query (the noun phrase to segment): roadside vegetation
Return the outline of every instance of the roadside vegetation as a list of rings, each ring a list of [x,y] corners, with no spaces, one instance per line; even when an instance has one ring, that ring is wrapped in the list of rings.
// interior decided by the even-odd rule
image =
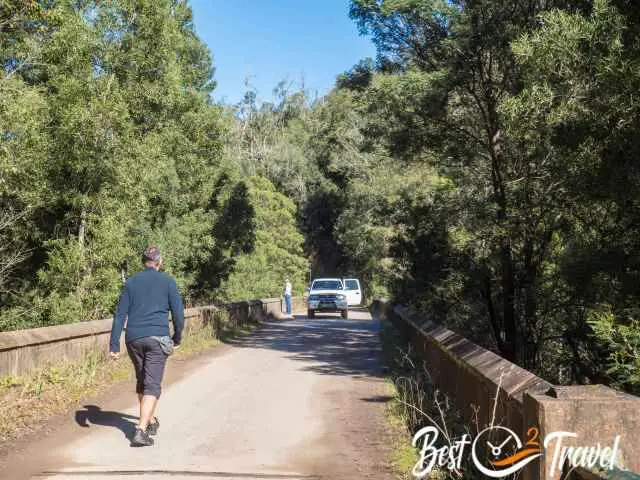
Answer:
[[[485,429],[497,424],[495,416],[501,380],[498,385],[489,408],[493,409],[493,415],[485,425],[478,419],[491,412],[480,412],[480,406],[471,404],[472,418],[465,418],[455,404],[455,400],[439,390],[432,380],[429,366],[414,349],[408,335],[383,316],[381,322],[380,338],[383,352],[388,369],[388,376],[391,399],[387,407],[389,423],[397,431],[401,432],[394,440],[391,461],[398,479],[409,480],[424,472],[433,457],[431,453],[423,462],[419,453],[425,439],[421,438],[415,447],[411,444],[416,432],[425,427],[435,427],[438,432],[437,441],[433,443],[434,448],[454,447],[465,435],[470,443]],[[448,456],[443,459],[444,465],[438,465],[438,456],[430,472],[424,477],[433,480],[480,480],[486,477],[481,474],[473,463],[468,443],[462,455],[456,455],[454,464]],[[490,458],[490,452],[484,452],[485,458]]]
[[[640,262],[638,236],[640,176],[637,170],[640,66],[640,18],[634,4],[625,0],[558,1],[553,2],[352,0],[351,17],[378,48],[377,60],[365,59],[337,78],[336,86],[325,98],[311,100],[305,93],[280,86],[278,101],[255,106],[256,93],[250,89],[238,110],[244,114],[236,129],[243,132],[250,165],[298,203],[300,223],[316,275],[340,272],[361,277],[368,298],[383,297],[402,303],[556,384],[601,383],[639,394],[640,331],[638,320]]]
[[[111,391],[115,385],[123,385],[123,391],[130,391],[133,399],[132,381],[135,375],[125,350],[121,353],[121,358],[115,361],[110,358],[105,349],[89,351],[85,357],[79,360],[66,362],[30,372],[23,376],[9,376],[0,378],[0,447],[38,430],[50,419],[79,405],[82,400]],[[248,334],[257,327],[259,323],[253,323],[241,328],[234,328],[229,325],[227,312],[223,311],[216,312],[219,331],[215,330],[213,324],[209,323],[186,329],[181,346],[169,359],[169,370],[171,362],[185,360],[196,354],[218,345],[228,339]]]
[[[297,228],[294,205],[264,177],[254,178],[232,153],[233,112],[213,102],[210,94],[215,87],[214,70],[209,50],[195,33],[190,7],[183,1],[68,1],[8,0],[0,8],[0,308],[0,331],[104,318],[111,314],[124,280],[141,268],[140,252],[151,242],[160,246],[168,273],[175,276],[188,305],[278,295],[287,275],[301,293],[308,263],[303,252],[303,238]]]
[[[41,427],[42,423],[57,414],[62,413],[88,396],[106,391],[117,381],[131,378],[133,373],[130,367],[123,362],[114,362],[109,360],[105,352],[93,351],[80,361],[63,363],[57,366],[36,370],[24,376],[0,378],[0,444],[4,444],[29,433]]]
[[[0,12],[0,294],[0,331],[105,317],[111,312],[123,279],[139,269],[138,253],[149,242],[158,243],[189,304],[279,294],[286,275],[300,294],[311,265],[311,275],[347,275],[362,278],[367,298],[385,297],[406,305],[556,384],[602,383],[640,394],[640,281],[640,176],[637,159],[640,148],[640,14],[631,0],[530,1],[350,0],[350,17],[378,49],[377,59],[354,59],[354,68],[339,75],[333,90],[320,99],[286,81],[276,86],[271,102],[250,86],[237,106],[215,104],[215,70],[209,51],[195,33],[189,3],[169,0],[50,1],[5,1]]]
[[[467,433],[468,429],[460,419],[454,407],[450,405],[447,397],[439,392],[430,380],[429,373],[424,362],[413,352],[408,337],[395,327],[386,319],[382,319],[382,327],[380,333],[381,343],[388,371],[389,387],[391,399],[387,405],[388,420],[395,430],[404,433],[397,436],[394,441],[391,459],[397,478],[409,480],[415,478],[413,470],[420,459],[419,450],[411,444],[412,437],[420,428],[430,425],[437,425],[450,436],[448,440],[442,434],[436,447],[441,447],[458,436]],[[460,478],[474,478],[459,472],[454,472],[435,466],[427,478],[437,480]]]

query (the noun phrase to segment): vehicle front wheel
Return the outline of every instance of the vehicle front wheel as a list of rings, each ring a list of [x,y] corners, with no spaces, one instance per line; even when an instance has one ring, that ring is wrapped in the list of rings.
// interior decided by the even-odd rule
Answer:
[[[341,313],[343,319],[348,319],[348,310],[343,310]]]
[[[315,312],[316,311],[308,309],[310,310],[307,311],[307,317],[311,319],[312,318],[314,318],[315,314]]]

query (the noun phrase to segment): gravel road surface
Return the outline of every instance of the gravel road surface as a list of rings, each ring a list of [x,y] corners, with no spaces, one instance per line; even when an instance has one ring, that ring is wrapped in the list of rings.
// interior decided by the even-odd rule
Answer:
[[[9,469],[0,477],[63,480],[215,478],[220,479],[390,479],[389,458],[390,434],[385,415],[389,392],[383,377],[378,336],[379,324],[364,311],[355,311],[348,321],[329,315],[310,320],[300,315],[293,321],[267,323],[253,334],[214,349],[196,359],[180,362],[170,359],[167,382],[157,411],[161,426],[154,447],[130,448],[129,443],[137,418],[133,385],[128,385],[71,413],[58,429],[9,456]]]

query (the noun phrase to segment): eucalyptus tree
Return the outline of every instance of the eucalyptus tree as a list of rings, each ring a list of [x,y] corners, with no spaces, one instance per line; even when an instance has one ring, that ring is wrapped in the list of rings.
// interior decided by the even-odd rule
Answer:
[[[30,207],[31,225],[21,227],[29,232],[31,255],[24,263],[39,275],[23,286],[14,309],[4,314],[4,323],[16,325],[15,319],[33,323],[57,323],[97,317],[108,313],[124,278],[140,267],[136,253],[149,241],[160,242],[183,289],[188,289],[196,274],[187,267],[203,246],[213,243],[207,232],[216,214],[208,209],[216,176],[220,173],[222,118],[221,110],[212,104],[208,94],[215,85],[210,53],[194,32],[190,7],[184,1],[128,1],[124,0],[10,4],[2,19],[11,28],[3,29],[3,55],[7,57],[0,87],[12,93],[13,97],[2,96],[0,117],[9,140],[7,155],[2,157],[2,176],[8,179],[3,197]]]
[[[368,128],[371,138],[386,138],[388,151],[398,160],[428,162],[461,189],[457,199],[466,207],[449,228],[457,233],[458,246],[471,254],[472,263],[465,266],[468,280],[477,294],[470,297],[474,311],[487,319],[498,348],[505,357],[535,368],[538,356],[535,346],[539,323],[537,297],[541,261],[549,255],[549,238],[559,226],[542,206],[546,201],[544,191],[552,186],[539,181],[531,194],[537,171],[523,164],[505,131],[506,123],[500,108],[501,103],[521,90],[521,72],[510,46],[511,42],[536,25],[538,14],[556,5],[552,2],[424,1],[396,1],[353,0],[351,13],[364,34],[371,35],[378,48],[379,63],[387,73],[371,83],[371,111],[381,114],[372,120]]]
[[[541,17],[541,27],[522,36],[514,45],[514,51],[523,71],[523,91],[504,104],[503,109],[510,122],[510,135],[518,141],[523,161],[530,164],[544,158],[544,171],[553,181],[553,189],[547,193],[547,207],[560,218],[563,226],[550,241],[553,247],[557,276],[549,296],[562,316],[562,322],[554,322],[558,327],[556,347],[572,359],[568,364],[572,377],[580,381],[616,381],[626,388],[637,390],[640,340],[637,303],[640,293],[637,280],[640,269],[637,228],[639,217],[638,203],[639,179],[637,161],[640,145],[637,134],[640,104],[636,93],[640,84],[640,46],[637,35],[640,22],[636,9],[624,2],[597,0],[589,12],[551,11]]]

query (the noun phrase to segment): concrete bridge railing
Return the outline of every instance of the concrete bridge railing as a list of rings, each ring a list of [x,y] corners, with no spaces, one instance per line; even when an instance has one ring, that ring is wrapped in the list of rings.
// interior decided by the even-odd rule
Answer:
[[[526,443],[530,426],[538,428],[540,441],[553,432],[574,432],[577,437],[562,439],[562,445],[568,447],[593,446],[612,447],[619,435],[619,463],[632,472],[640,473],[640,398],[617,391],[602,385],[576,386],[555,386],[486,349],[443,327],[413,316],[405,309],[380,300],[373,303],[373,313],[388,320],[407,334],[415,350],[423,359],[435,385],[452,400],[461,414],[474,426],[476,415],[479,426],[490,426],[495,404],[495,424],[510,428]],[[554,444],[539,461],[534,461],[522,470],[523,480],[554,480],[567,477],[566,472],[556,470],[551,476]],[[587,479],[599,478],[586,470],[576,469],[568,477]],[[640,478],[634,474],[627,478]]]
[[[109,343],[112,319],[104,319],[84,322],[0,333],[0,378],[9,375],[21,375],[35,369],[66,360],[82,358],[90,351],[99,348],[106,350]],[[213,324],[215,332],[220,330],[222,323],[221,312],[226,312],[226,325],[233,327],[241,327],[251,322],[257,322],[267,318],[282,318],[283,302],[281,298],[270,298],[257,300],[238,302],[220,306],[207,306],[185,309],[186,330],[195,329],[207,323]],[[295,297],[293,304],[295,309],[301,309],[302,299]]]

